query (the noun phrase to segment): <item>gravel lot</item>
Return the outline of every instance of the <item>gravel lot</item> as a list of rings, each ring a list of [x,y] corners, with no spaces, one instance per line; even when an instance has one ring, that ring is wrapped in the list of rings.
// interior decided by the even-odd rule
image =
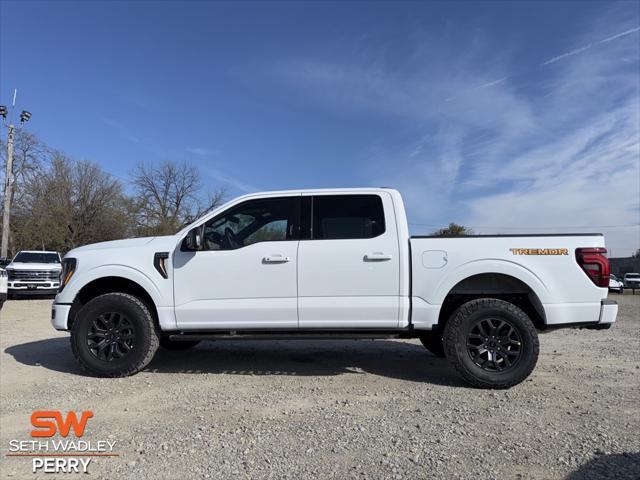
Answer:
[[[115,440],[119,457],[92,460],[89,478],[333,478],[570,478],[640,478],[640,296],[611,294],[621,305],[617,324],[609,331],[565,330],[542,335],[539,364],[529,380],[507,391],[484,391],[467,388],[445,361],[432,356],[416,341],[318,341],[205,343],[188,352],[159,352],[147,371],[126,379],[98,379],[84,376],[72,359],[67,334],[54,331],[49,322],[51,300],[13,300],[6,303],[0,314],[1,478],[33,478],[30,459],[5,457],[10,439],[30,440],[30,413],[39,409],[93,410],[83,440]]]

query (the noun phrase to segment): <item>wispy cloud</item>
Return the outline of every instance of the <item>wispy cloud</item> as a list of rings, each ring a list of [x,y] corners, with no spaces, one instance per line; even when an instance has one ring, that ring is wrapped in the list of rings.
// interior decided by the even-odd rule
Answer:
[[[161,148],[158,143],[147,137],[142,137],[135,134],[133,129],[129,126],[120,121],[114,119],[110,117],[102,117],[102,122],[111,128],[122,138],[131,143],[135,144],[139,148],[151,153],[158,158],[167,158],[168,154],[167,150]]]
[[[608,226],[640,223],[640,93],[638,81],[639,54],[637,18],[614,12],[585,27],[584,34],[573,39],[575,45],[581,45],[524,70],[517,59],[489,63],[496,53],[479,42],[464,42],[475,47],[472,53],[445,45],[437,56],[420,53],[422,67],[405,76],[383,63],[357,60],[338,64],[306,61],[281,64],[280,68],[289,84],[316,93],[319,105],[345,115],[361,112],[373,113],[395,124],[410,124],[416,139],[412,142],[375,143],[360,174],[371,184],[399,187],[405,198],[411,222],[435,225],[455,221],[505,232],[514,229],[548,231],[562,225],[593,226],[593,230],[603,230],[614,253],[627,254],[640,246],[640,228]],[[424,44],[433,45],[433,39],[426,39]],[[621,33],[609,35],[613,28]]]
[[[564,59],[571,56],[579,54],[590,49],[595,45],[600,45],[626,36],[640,31],[640,27],[635,27],[605,38],[597,42],[588,44],[570,51],[553,57],[545,61],[540,65],[548,65]]]
[[[507,77],[502,77],[502,78],[485,83],[479,86],[482,88],[490,87],[502,83],[507,80]]]
[[[201,147],[189,147],[185,149],[189,153],[194,155],[206,157],[218,155],[218,151],[214,149]]]
[[[143,143],[143,140],[139,137],[131,133],[129,129],[125,125],[120,122],[109,117],[103,117],[102,120],[105,124],[118,132],[121,136],[134,143],[141,144]]]
[[[260,189],[251,184],[246,183],[238,179],[219,170],[209,167],[204,167],[201,169],[211,177],[224,185],[227,185],[238,191],[242,193],[249,193],[258,191],[262,189]]]
[[[639,26],[611,36],[604,39],[597,43],[605,43],[634,33],[640,31],[640,26]]]
[[[593,44],[589,44],[584,46],[570,51],[551,58],[542,63],[541,65],[548,65],[556,62],[571,56],[576,55],[585,51],[591,48]]]

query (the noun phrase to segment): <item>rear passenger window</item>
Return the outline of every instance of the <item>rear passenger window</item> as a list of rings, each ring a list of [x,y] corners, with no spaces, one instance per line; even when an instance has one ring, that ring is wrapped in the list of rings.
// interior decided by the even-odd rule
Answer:
[[[381,198],[377,195],[330,195],[326,196],[313,196],[313,224],[312,239],[361,239],[372,238],[380,235],[385,232],[384,213]]]

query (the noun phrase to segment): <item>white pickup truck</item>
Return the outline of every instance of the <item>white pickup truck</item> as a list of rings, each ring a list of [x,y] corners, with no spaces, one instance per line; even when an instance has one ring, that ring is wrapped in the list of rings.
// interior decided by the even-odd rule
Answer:
[[[419,338],[433,354],[446,357],[470,385],[486,388],[507,388],[525,380],[536,364],[539,347],[537,331],[566,327],[609,328],[617,316],[617,303],[607,300],[610,269],[602,234],[583,234],[440,237],[410,236],[401,195],[393,189],[366,188],[272,192],[242,196],[215,210],[173,236],[129,239],[82,246],[71,251],[64,257],[61,288],[53,304],[52,323],[57,330],[70,330],[73,355],[89,373],[102,376],[126,376],[147,367],[159,346],[176,349],[191,347],[202,340],[242,339],[359,338]]]
[[[6,270],[8,277],[8,296],[29,295],[55,295],[60,286],[61,262],[59,253],[54,251],[37,251],[24,250],[17,253],[12,262],[7,265]]]

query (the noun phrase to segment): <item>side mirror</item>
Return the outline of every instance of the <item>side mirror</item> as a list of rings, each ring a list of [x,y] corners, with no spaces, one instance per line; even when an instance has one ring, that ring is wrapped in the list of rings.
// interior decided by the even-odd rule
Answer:
[[[200,226],[190,230],[184,240],[183,244],[185,250],[190,251],[196,251],[202,249],[202,226]]]

